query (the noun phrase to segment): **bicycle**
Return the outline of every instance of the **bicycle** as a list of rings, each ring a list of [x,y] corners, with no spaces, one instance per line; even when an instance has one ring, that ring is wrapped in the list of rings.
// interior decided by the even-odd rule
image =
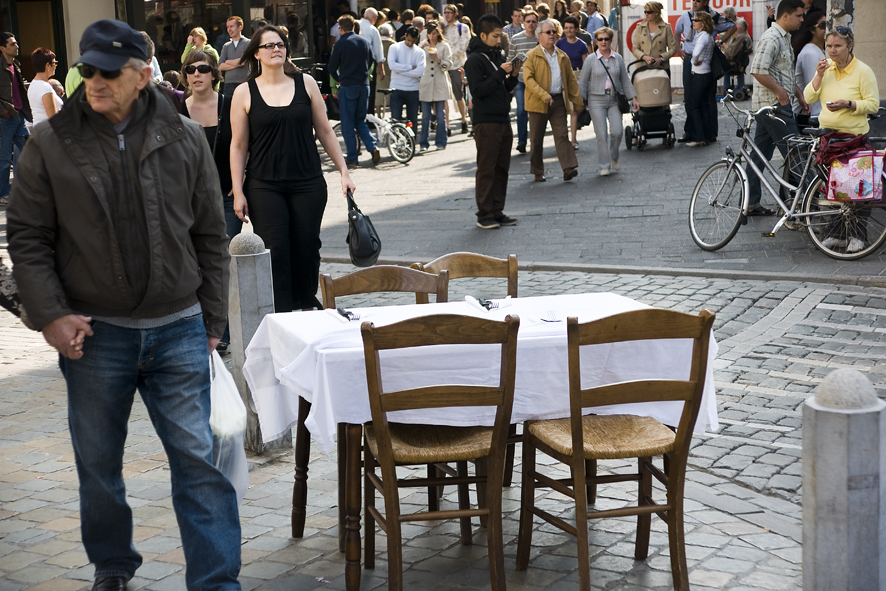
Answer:
[[[799,230],[805,228],[815,247],[830,257],[841,260],[858,260],[874,252],[886,242],[886,205],[881,201],[831,201],[827,199],[828,168],[813,163],[822,138],[830,129],[806,128],[799,134],[786,137],[789,150],[794,150],[791,158],[786,160],[783,179],[752,140],[751,125],[765,117],[784,125],[773,113],[775,107],[769,106],[753,112],[733,106],[731,95],[726,95],[721,101],[739,125],[736,135],[742,139],[738,155],[728,146],[725,158],[715,163],[702,174],[692,194],[689,211],[690,232],[695,243],[705,251],[715,251],[727,245],[747,221],[749,202],[749,179],[742,165],[745,161],[760,178],[761,185],[777,202],[783,213],[771,231],[762,233],[762,237],[773,237],[783,227]],[[752,152],[758,156],[766,169],[788,196],[785,201],[751,158]],[[846,250],[854,237],[860,239],[864,247],[852,252]],[[743,126],[732,109],[747,117]],[[877,142],[883,138],[870,138]]]
[[[395,161],[406,164],[415,156],[415,136],[411,122],[405,123],[393,120],[389,117],[379,118],[372,114],[367,113],[365,119],[370,128],[370,133],[374,133],[377,143],[377,147],[381,149],[386,147]],[[340,127],[340,120],[332,125],[333,131],[339,136],[343,154],[347,153]],[[384,94],[387,99],[394,89],[380,89],[376,91]],[[360,146],[360,139],[357,135],[358,151]]]

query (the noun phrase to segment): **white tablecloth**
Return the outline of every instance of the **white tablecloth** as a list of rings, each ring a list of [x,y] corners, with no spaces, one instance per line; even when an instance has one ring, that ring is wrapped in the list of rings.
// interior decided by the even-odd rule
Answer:
[[[499,320],[512,313],[520,316],[513,422],[569,416],[566,328],[566,316],[576,316],[584,322],[648,306],[614,293],[514,298],[504,307],[486,312],[464,302],[349,309],[360,316],[359,321],[347,321],[333,310],[273,314],[265,317],[247,349],[244,369],[266,442],[277,439],[298,421],[298,395],[313,403],[305,424],[325,454],[333,449],[337,423],[363,423],[371,420],[360,327],[365,320],[382,325],[413,317],[444,313],[488,317]],[[499,346],[437,346],[432,354],[425,348],[381,352],[382,376],[385,391],[444,383],[491,385],[499,383]],[[691,340],[664,340],[589,346],[582,349],[583,388],[633,379],[688,379],[691,354]],[[393,413],[391,421],[469,426],[493,424],[494,408],[448,408]],[[592,411],[599,414],[634,414],[653,417],[670,426],[677,426],[683,406],[679,401],[598,407]],[[712,368],[718,347],[712,337],[704,393],[696,432],[719,429]],[[552,310],[561,322],[542,322]]]

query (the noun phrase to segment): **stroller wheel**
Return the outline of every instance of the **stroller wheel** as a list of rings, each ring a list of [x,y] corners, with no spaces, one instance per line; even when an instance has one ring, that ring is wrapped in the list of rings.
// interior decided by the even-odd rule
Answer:
[[[627,150],[631,150],[633,143],[633,130],[631,126],[626,126],[624,131],[625,143]]]
[[[747,92],[743,89],[737,89],[733,92],[733,96],[736,101],[743,101],[747,99]]]

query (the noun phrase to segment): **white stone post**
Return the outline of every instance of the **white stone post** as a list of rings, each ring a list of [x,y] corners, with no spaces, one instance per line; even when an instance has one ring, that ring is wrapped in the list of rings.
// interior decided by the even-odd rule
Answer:
[[[232,238],[229,248],[231,255],[231,265],[229,299],[229,326],[231,341],[229,347],[232,357],[232,373],[247,409],[247,428],[244,440],[245,448],[258,454],[268,447],[263,444],[258,419],[242,369],[245,362],[245,349],[266,314],[274,313],[273,286],[270,251],[266,248],[261,238],[254,233],[244,232]],[[281,445],[291,446],[291,437],[285,437]]]
[[[878,399],[873,386],[865,375],[850,369],[838,369],[828,375],[803,405],[803,591],[833,591],[886,590],[886,505],[880,497],[886,486],[886,403]]]

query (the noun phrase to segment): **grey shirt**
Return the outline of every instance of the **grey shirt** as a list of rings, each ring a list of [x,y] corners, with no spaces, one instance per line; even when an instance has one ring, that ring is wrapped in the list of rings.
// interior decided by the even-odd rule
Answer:
[[[219,64],[228,60],[241,58],[250,39],[242,36],[235,46],[234,41],[228,41],[222,48],[219,58]],[[245,65],[224,72],[224,82],[230,84],[238,84],[244,82],[248,76],[248,70]]]

